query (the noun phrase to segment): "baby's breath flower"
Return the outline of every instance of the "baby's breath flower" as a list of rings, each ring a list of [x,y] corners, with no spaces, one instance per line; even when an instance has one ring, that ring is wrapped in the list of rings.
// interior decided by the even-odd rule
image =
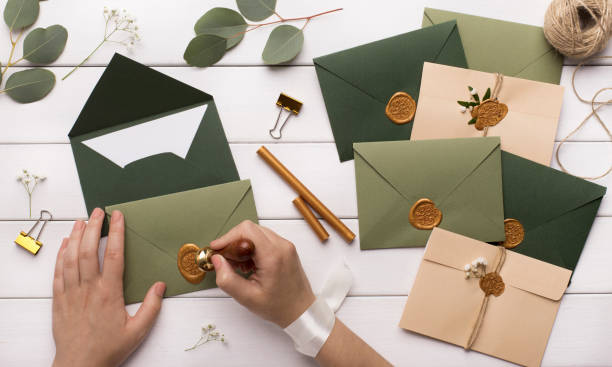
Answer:
[[[198,347],[211,341],[219,341],[225,344],[226,340],[225,335],[216,330],[216,326],[213,324],[209,324],[201,327],[201,335],[199,340],[191,347],[185,349],[185,351],[196,349]]]
[[[24,187],[28,196],[29,211],[29,215],[31,219],[32,207],[32,195],[38,183],[45,180],[46,178],[45,176],[39,175],[33,173],[29,173],[27,169],[22,169],[22,174],[17,177],[17,181],[21,183]]]

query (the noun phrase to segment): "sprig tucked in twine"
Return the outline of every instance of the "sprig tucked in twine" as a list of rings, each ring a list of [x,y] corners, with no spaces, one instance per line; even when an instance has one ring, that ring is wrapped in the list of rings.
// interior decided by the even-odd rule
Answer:
[[[598,113],[599,109],[604,106],[612,104],[612,99],[606,100],[597,100],[598,96],[603,92],[608,90],[612,90],[612,87],[605,87],[598,90],[589,101],[581,97],[576,88],[575,83],[575,77],[578,70],[588,61],[598,59],[610,59],[612,56],[599,56],[584,61],[578,64],[572,75],[572,88],[577,98],[584,103],[590,103],[591,107],[591,111],[581,123],[564,138],[560,141],[555,154],[556,159],[562,171],[566,173],[570,173],[561,162],[559,155],[561,148],[566,141],[583,127],[590,118],[594,116],[607,134],[612,143],[612,134]],[[609,168],[602,174],[594,177],[576,176],[580,178],[590,180],[594,180],[602,178],[606,176],[612,172],[612,161]]]

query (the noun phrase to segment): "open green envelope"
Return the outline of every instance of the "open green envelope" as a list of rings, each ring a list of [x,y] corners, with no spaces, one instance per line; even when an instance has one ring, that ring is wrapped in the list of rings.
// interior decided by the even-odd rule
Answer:
[[[406,92],[418,102],[422,68],[425,61],[461,67],[468,67],[455,21],[435,26],[407,33],[370,43],[314,59],[315,68],[325,103],[340,160],[345,161],[353,159],[353,142],[405,140],[410,138],[412,123],[398,125],[392,122],[385,114],[385,108],[392,95],[399,91]]]
[[[542,28],[534,26],[430,8],[425,8],[422,23],[423,27],[435,25],[452,20],[456,21],[465,52],[468,68],[476,70],[494,73],[500,73],[504,75],[556,84],[559,84],[563,65],[563,57],[546,41]]]
[[[469,138],[411,141],[356,143],[354,147],[355,155],[355,167],[361,249],[370,249],[425,246],[431,230],[416,229],[409,221],[409,212],[414,203],[421,198],[431,199],[442,212],[441,228],[486,242],[505,240],[501,164],[500,137]]]
[[[186,243],[193,243],[201,247],[207,246],[210,242],[244,220],[258,221],[250,180],[243,180],[120,204],[105,207],[105,211],[108,216],[115,210],[121,211],[125,219],[125,254],[124,293],[126,304],[142,301],[149,287],[157,281],[164,281],[167,286],[165,297],[216,287],[214,272],[208,273],[202,283],[195,285],[186,281],[179,272],[177,265],[177,256],[179,248]]]
[[[87,209],[90,214],[94,208],[217,184],[240,180],[212,96],[123,56],[115,54],[91,94],[69,134],[72,148]]]
[[[513,251],[568,269],[574,270],[586,241],[602,199],[606,191],[604,187],[506,152],[502,152],[504,210],[506,218],[517,219],[524,227],[524,239]]]

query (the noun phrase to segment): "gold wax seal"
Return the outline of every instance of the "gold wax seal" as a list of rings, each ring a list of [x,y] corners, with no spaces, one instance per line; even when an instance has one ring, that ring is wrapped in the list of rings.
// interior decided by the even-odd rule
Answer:
[[[519,245],[524,239],[524,228],[518,220],[510,218],[504,219],[505,240],[501,243],[506,249],[511,249]]]
[[[198,266],[196,262],[196,258],[201,249],[196,244],[184,244],[180,249],[177,258],[177,264],[180,272],[187,281],[194,284],[198,284],[205,278],[206,272]]]
[[[477,119],[475,126],[477,130],[482,130],[486,127],[491,127],[497,125],[507,115],[508,109],[507,105],[504,104],[492,99],[487,99],[477,106],[472,109],[471,113],[472,117]]]
[[[482,289],[486,296],[493,295],[496,297],[500,296],[505,290],[505,285],[501,277],[498,273],[492,272],[487,274],[481,278],[479,284],[481,289]]]
[[[415,202],[411,208],[409,214],[409,220],[412,225],[418,229],[432,229],[440,224],[442,217],[442,213],[435,205],[431,200],[426,198],[422,198]]]
[[[416,109],[416,103],[412,97],[408,93],[402,92],[396,92],[389,100],[386,107],[385,112],[388,118],[393,122],[397,124],[403,124],[407,123],[413,119]]]

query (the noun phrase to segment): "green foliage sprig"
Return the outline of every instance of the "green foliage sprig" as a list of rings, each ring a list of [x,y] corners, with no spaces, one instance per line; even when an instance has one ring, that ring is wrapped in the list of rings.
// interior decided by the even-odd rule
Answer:
[[[467,86],[471,96],[471,101],[457,101],[458,105],[462,106],[461,113],[466,112],[468,109],[470,112],[474,110],[473,109],[481,104],[481,100],[479,96],[477,91],[470,86]],[[485,101],[489,99],[491,95],[491,90],[492,89],[488,88],[483,96],[482,101]],[[473,116],[472,115],[472,119],[468,121],[469,126],[477,122],[477,117]]]
[[[65,47],[68,36],[67,30],[62,25],[53,25],[46,28],[36,28],[29,32],[23,42],[23,57],[13,61],[14,52],[26,29],[35,23],[38,17],[40,9],[38,0],[8,0],[3,13],[5,22],[9,28],[9,35],[11,47],[8,60],[0,72],[0,83],[10,67],[15,65],[24,60],[39,64],[49,64],[58,59]],[[0,93],[5,93],[15,101],[21,103],[28,103],[37,101],[45,97],[53,88],[55,84],[55,76],[51,71],[41,68],[33,68],[13,73],[8,78],[5,86]]]
[[[342,10],[342,8],[335,9],[304,17],[284,18],[275,11],[276,0],[236,0],[240,12],[227,8],[214,8],[205,13],[196,23],[194,27],[196,35],[189,43],[184,53],[184,58],[189,65],[201,67],[211,66],[220,60],[228,50],[240,43],[246,33],[269,25],[297,21],[305,21],[301,28],[285,24],[277,26],[270,34],[262,54],[263,62],[271,65],[287,62],[295,58],[302,48],[304,40],[303,30],[313,18],[323,15]],[[245,20],[256,21],[262,21],[273,15],[277,16],[279,20],[258,24],[250,24]]]

